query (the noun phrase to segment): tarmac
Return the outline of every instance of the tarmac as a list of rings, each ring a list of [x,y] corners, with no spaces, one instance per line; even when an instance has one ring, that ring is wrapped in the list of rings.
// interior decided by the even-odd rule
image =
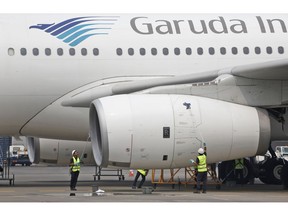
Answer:
[[[279,203],[288,202],[288,191],[283,189],[283,185],[265,185],[256,179],[254,184],[241,185],[231,184],[218,184],[208,183],[206,194],[194,194],[195,189],[193,184],[170,184],[162,183],[156,184],[151,181],[151,171],[147,176],[146,181],[142,189],[132,189],[132,183],[135,177],[129,175],[129,170],[124,170],[119,174],[116,170],[109,172],[102,171],[100,176],[93,176],[97,173],[94,166],[82,166],[77,185],[77,191],[70,191],[69,185],[70,181],[70,176],[68,171],[68,167],[46,166],[40,166],[34,165],[25,167],[20,166],[10,167],[9,174],[15,177],[14,185],[9,185],[9,181],[0,181],[0,202],[83,202],[148,202],[160,202],[173,203],[177,202],[194,203],[198,202],[207,203],[211,203],[220,202],[224,203],[249,202],[260,202]],[[180,170],[178,178],[180,183],[184,177],[185,173]],[[95,193],[101,189],[103,193]]]

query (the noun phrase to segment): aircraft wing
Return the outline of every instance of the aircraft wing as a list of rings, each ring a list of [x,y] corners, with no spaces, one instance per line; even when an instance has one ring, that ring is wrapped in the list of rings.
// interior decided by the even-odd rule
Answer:
[[[149,81],[145,80],[116,83],[112,85],[105,85],[100,88],[91,88],[87,90],[73,96],[67,100],[63,101],[62,104],[64,106],[79,107],[89,107],[91,102],[96,99],[102,97],[115,95],[122,94],[127,94],[149,89],[155,87],[195,83],[212,81],[218,77],[222,75],[231,75],[236,77],[240,77],[249,79],[264,80],[288,80],[288,59],[283,59],[267,62],[263,62],[254,64],[237,66],[233,67],[220,69],[216,70],[197,73],[192,73],[187,75],[177,76],[165,78],[149,79]]]
[[[231,68],[231,70],[230,74],[236,76],[252,79],[271,80],[288,80],[288,62],[287,58],[282,60],[273,61],[261,63],[248,65],[238,66]]]

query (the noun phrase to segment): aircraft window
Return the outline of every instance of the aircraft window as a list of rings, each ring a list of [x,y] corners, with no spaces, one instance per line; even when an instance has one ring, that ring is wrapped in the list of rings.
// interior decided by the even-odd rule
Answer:
[[[232,47],[232,54],[236,55],[237,53],[238,55],[238,51],[237,47]]]
[[[203,55],[203,48],[199,47],[198,49],[197,47],[197,51],[198,55]]]
[[[226,48],[225,47],[221,47],[220,49],[220,53],[223,55],[227,54],[226,53]]]
[[[120,56],[124,53],[123,52],[121,48],[117,48],[116,51],[117,55]]]
[[[191,55],[192,53],[192,49],[188,47],[187,49],[186,47],[186,53],[187,55]]]
[[[39,49],[37,48],[33,48],[32,52],[34,56],[38,56],[39,54]]]
[[[15,52],[16,51],[12,48],[9,48],[8,51],[8,55],[10,56],[14,56]]]
[[[27,51],[26,48],[22,48],[20,49],[20,53],[22,56],[26,56],[27,55]]]
[[[152,56],[153,55],[157,55],[157,49],[156,48],[152,48],[151,51]]]
[[[255,52],[256,54],[260,54],[261,52],[261,51],[260,47],[255,47]]]
[[[50,56],[51,54],[51,49],[49,48],[45,48],[45,54],[46,56]]]
[[[180,49],[179,48],[175,48],[174,51],[175,56],[176,55],[180,55]]]
[[[284,48],[281,46],[278,47],[278,52],[279,54],[283,54],[284,52]]]
[[[215,53],[215,49],[212,47],[209,48],[209,53],[210,55],[214,55]]]
[[[163,54],[165,55],[169,55],[169,49],[167,48],[163,48]]]
[[[267,54],[272,54],[273,50],[272,52],[272,47],[269,46],[268,48],[267,46],[266,50]]]
[[[81,50],[81,54],[84,56],[88,55],[87,54],[87,49],[86,48],[82,48]]]
[[[94,56],[98,56],[99,54],[99,49],[98,48],[94,48],[93,51]]]
[[[76,53],[74,48],[70,48],[69,50],[69,54],[72,56],[76,55],[74,54]]]
[[[248,47],[244,47],[243,49],[243,53],[247,55],[248,53],[249,55],[249,48]]]
[[[128,51],[128,53],[130,56],[134,55],[134,49],[133,48],[129,48]]]
[[[63,49],[62,48],[58,48],[57,50],[57,54],[60,56],[64,55],[63,54]]]
[[[146,54],[146,52],[145,48],[140,48],[139,52],[140,50],[140,55],[142,55],[142,56]]]

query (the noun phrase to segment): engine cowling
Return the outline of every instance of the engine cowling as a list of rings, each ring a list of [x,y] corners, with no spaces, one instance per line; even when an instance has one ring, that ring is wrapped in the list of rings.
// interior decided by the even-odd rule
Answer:
[[[267,151],[270,140],[270,120],[266,111],[261,109],[200,97],[183,95],[140,95],[121,95],[97,99],[92,102],[90,109],[90,133],[92,144],[92,148],[95,159],[97,165],[103,167],[112,166],[138,168],[173,168],[190,166],[189,159],[196,159],[198,147],[202,147],[205,142],[207,145],[207,162],[210,163],[263,154]]]
[[[94,158],[92,152],[91,142],[77,141],[49,139],[30,137],[25,137],[25,141],[24,144],[28,151],[28,154],[31,162],[35,164],[42,163],[52,164],[59,165],[68,165],[70,161],[71,157],[72,150],[77,149],[82,162],[86,165],[95,165]]]

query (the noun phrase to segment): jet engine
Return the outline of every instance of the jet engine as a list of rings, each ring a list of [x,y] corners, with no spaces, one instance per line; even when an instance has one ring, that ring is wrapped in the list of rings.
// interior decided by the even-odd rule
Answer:
[[[60,140],[47,139],[31,137],[26,137],[25,145],[28,151],[28,154],[31,162],[36,164],[41,163],[53,164],[60,165],[68,165],[70,161],[72,154],[72,150],[77,149],[82,162],[86,165],[95,165],[94,158],[92,154],[91,142],[78,141]]]
[[[271,133],[269,116],[266,110],[231,103],[207,98],[187,95],[181,95],[131,94],[129,95],[119,95],[97,99],[92,102],[90,108],[90,133],[93,153],[97,165],[103,167],[111,166],[137,168],[153,168],[157,169],[176,168],[191,166],[189,161],[196,158],[198,148],[203,147],[205,143],[207,147],[207,162],[211,163],[258,155],[265,154],[269,146]]]

